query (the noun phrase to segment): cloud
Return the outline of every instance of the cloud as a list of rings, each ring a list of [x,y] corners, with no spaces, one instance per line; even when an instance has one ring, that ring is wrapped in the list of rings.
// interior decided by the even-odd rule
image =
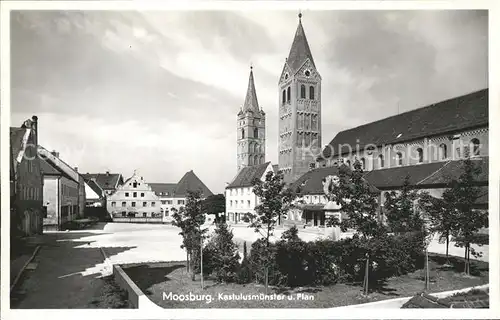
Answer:
[[[298,23],[295,13],[287,11],[228,11],[212,12],[190,11],[139,12],[123,11],[24,11],[11,13],[12,86],[11,91],[13,124],[35,114],[39,115],[42,130],[41,141],[52,148],[63,149],[73,164],[89,171],[109,170],[130,173],[136,168],[158,181],[174,182],[192,168],[213,191],[222,192],[225,182],[236,174],[236,115],[245,98],[250,62],[253,66],[259,103],[266,113],[266,160],[277,162],[278,92],[277,84]],[[488,17],[486,11],[413,11],[306,11],[302,21],[315,61],[322,78],[322,144],[328,143],[339,131],[432,103],[488,86]]]

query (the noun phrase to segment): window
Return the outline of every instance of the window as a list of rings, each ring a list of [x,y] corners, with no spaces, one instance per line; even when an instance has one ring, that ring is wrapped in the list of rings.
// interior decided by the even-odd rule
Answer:
[[[153,207],[155,207],[155,202],[152,202],[151,205]]]
[[[286,90],[283,90],[282,95],[282,103],[284,104],[286,101]]]
[[[254,138],[258,138],[258,128],[254,128]]]
[[[134,192],[133,195],[134,198],[138,197],[137,196],[137,192]]]
[[[125,197],[129,197],[129,193],[127,191],[125,194]]]
[[[137,188],[137,182],[134,182],[133,185],[134,188]]]
[[[143,193],[141,193],[141,197],[144,197],[146,195]]]
[[[403,159],[401,151],[400,153],[399,151],[396,155],[397,160],[397,164],[400,166],[404,165],[403,164]]]
[[[166,204],[168,202],[164,200],[163,201],[162,199],[161,204]]]
[[[379,168],[383,168],[384,166],[384,157],[383,155],[379,155],[378,159],[379,161]]]
[[[172,200],[167,200],[167,204],[172,204]]]
[[[126,207],[126,202],[122,202],[122,207]]]
[[[447,147],[444,143],[439,146],[439,160],[442,160],[447,159]]]
[[[423,161],[423,152],[422,148],[418,148],[417,151],[418,163],[422,163]]]
[[[231,199],[230,201],[230,207],[234,206],[233,205],[233,201]]]
[[[179,200],[177,201],[178,205],[183,205],[184,204],[184,200]]]
[[[133,208],[134,207],[136,206],[136,202],[133,202],[131,203]]]
[[[244,129],[241,129],[241,134],[243,140],[245,137],[245,133]]]
[[[310,100],[314,100],[315,98],[315,90],[313,86],[310,86],[309,89],[309,98]]]
[[[473,151],[473,156],[479,156],[480,154],[480,141],[477,139],[475,138],[471,140],[471,148]]]
[[[122,212],[121,213],[122,217],[126,217],[126,212],[124,211]]]
[[[300,87],[300,97],[301,99],[305,99],[306,97],[306,89],[305,85],[302,84]]]
[[[145,218],[147,217],[147,213],[145,211],[143,214],[144,219]]]
[[[250,200],[247,200],[247,208],[250,208]]]
[[[291,89],[289,86],[287,89],[287,101],[290,102],[291,98]]]
[[[112,201],[114,202],[111,202],[111,207],[115,207],[116,206],[116,202]]]
[[[362,169],[365,170],[366,168],[366,162],[365,158],[361,158],[360,162],[361,162]]]
[[[143,207],[147,207],[147,202],[143,202]]]

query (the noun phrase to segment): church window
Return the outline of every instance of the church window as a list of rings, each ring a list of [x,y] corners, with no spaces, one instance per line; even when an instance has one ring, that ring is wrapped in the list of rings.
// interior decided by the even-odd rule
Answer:
[[[287,89],[287,101],[290,102],[291,98],[291,89],[289,86]]]
[[[258,138],[258,128],[254,128],[254,138]]]
[[[418,163],[422,163],[423,161],[423,152],[422,148],[418,148],[417,151]]]
[[[245,133],[244,129],[241,130],[242,138],[243,140],[245,137]]]
[[[308,77],[309,77],[311,73],[310,74],[310,70],[306,70],[305,72],[305,76]]]
[[[365,170],[366,168],[366,162],[365,158],[361,158],[360,162],[361,162],[362,169]]]
[[[446,159],[447,157],[447,147],[444,143],[439,146],[439,159],[442,160]]]
[[[305,85],[302,84],[300,87],[300,97],[301,99],[305,99],[306,97],[306,89]]]
[[[473,151],[473,156],[479,156],[480,154],[480,141],[477,139],[475,138],[471,140],[471,148]]]
[[[286,101],[286,90],[283,90],[282,95],[282,103],[284,104]]]
[[[403,164],[403,160],[402,153],[400,152],[398,152],[396,156],[397,160],[397,164],[400,166],[404,165]]]
[[[384,166],[384,157],[383,155],[379,155],[378,159],[379,161],[379,168],[383,168]]]
[[[251,155],[249,158],[249,166],[250,166],[254,165],[253,161],[253,157]]]
[[[264,162],[264,155],[261,155],[260,158],[260,163],[263,164]]]
[[[309,89],[309,98],[310,100],[314,100],[315,98],[315,91],[314,86],[310,86]]]

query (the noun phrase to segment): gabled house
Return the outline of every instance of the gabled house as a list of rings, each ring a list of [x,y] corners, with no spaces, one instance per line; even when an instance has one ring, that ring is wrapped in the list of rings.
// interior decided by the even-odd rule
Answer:
[[[44,214],[42,201],[43,193],[43,180],[40,168],[40,162],[37,155],[38,139],[38,118],[34,115],[32,119],[28,119],[19,127],[10,127],[10,185],[11,207],[11,235],[15,237],[20,236],[30,236],[36,234],[41,234],[43,230],[43,218]]]
[[[86,207],[105,207],[106,205],[106,194],[104,190],[99,186],[94,178],[85,181]]]
[[[232,181],[227,185],[225,190],[226,206],[225,218],[228,223],[242,223],[243,218],[247,215],[255,213],[255,206],[259,205],[258,197],[253,192],[252,188],[254,179],[259,179],[264,180],[267,173],[271,171],[277,173],[277,166],[270,163],[272,162],[267,162],[263,164],[252,166],[243,167]]]
[[[110,173],[108,170],[104,173],[87,173],[82,175],[86,181],[94,180],[101,189],[105,192],[106,196],[113,194],[118,188],[120,186],[124,183],[122,174],[116,173]]]

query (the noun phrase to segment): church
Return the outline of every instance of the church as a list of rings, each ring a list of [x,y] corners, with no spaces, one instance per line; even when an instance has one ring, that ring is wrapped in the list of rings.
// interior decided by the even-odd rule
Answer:
[[[304,201],[299,209],[289,213],[287,223],[323,228],[326,216],[333,208],[325,208],[327,203],[323,190],[323,178],[337,174],[340,167],[351,169],[356,161],[360,162],[364,171],[364,177],[378,194],[380,203],[383,208],[384,193],[401,187],[406,176],[410,177],[410,182],[417,190],[424,190],[437,197],[441,196],[450,179],[459,177],[464,157],[470,156],[481,170],[476,182],[481,188],[482,194],[476,205],[478,209],[488,210],[488,167],[489,162],[488,141],[488,92],[487,88],[426,106],[339,132],[326,146],[322,146],[321,117],[321,76],[314,61],[302,22],[302,14],[299,14],[298,24],[289,54],[283,66],[278,82],[279,106],[278,135],[278,165],[273,166],[265,160],[265,114],[258,104],[252,67],[250,73],[247,92],[243,106],[237,116],[237,176],[226,186],[226,215],[231,203],[238,203],[234,189],[244,188],[251,194],[247,175],[260,176],[265,170],[280,170],[289,186],[300,191],[299,198]]]

